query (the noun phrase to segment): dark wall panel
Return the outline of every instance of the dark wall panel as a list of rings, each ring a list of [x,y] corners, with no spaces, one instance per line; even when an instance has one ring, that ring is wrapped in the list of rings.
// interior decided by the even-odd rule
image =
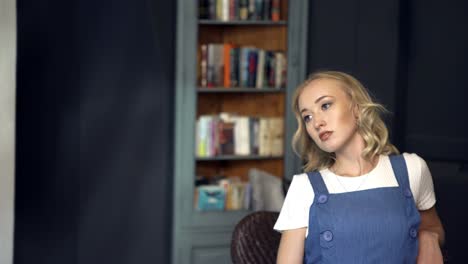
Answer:
[[[309,2],[309,14],[308,55],[307,66],[308,72],[323,69],[336,69],[351,72],[355,72],[357,56],[356,52],[358,9],[356,5],[356,0],[348,1],[342,1],[338,0],[326,1],[315,0]]]
[[[67,11],[72,9],[72,4],[55,1],[53,9],[49,4],[25,0],[17,0],[18,43],[17,80],[16,160],[14,254],[14,262],[19,264],[26,263],[75,263],[76,243],[76,227],[78,216],[78,187],[77,183],[79,166],[78,162],[79,132],[79,100],[76,74],[77,68],[73,34],[70,30],[73,18]]]
[[[420,0],[408,1],[369,1],[365,0],[343,1],[310,1],[308,65],[309,72],[321,69],[336,69],[351,73],[363,82],[378,100],[384,104],[394,114],[387,121],[393,136],[392,140],[401,151],[417,153],[427,161],[434,178],[438,211],[447,232],[447,247],[450,263],[461,263],[464,259],[462,255],[466,246],[466,230],[460,228],[462,220],[466,218],[462,208],[466,203],[463,193],[468,187],[466,176],[466,163],[468,156],[467,94],[467,84],[464,77],[468,69],[468,37],[466,33],[468,2],[464,1],[429,2]]]
[[[91,1],[67,2],[57,1],[37,2],[26,0],[18,0],[17,145],[16,170],[15,247],[14,258],[16,264],[29,263],[63,264],[84,263],[170,263],[172,199],[172,147],[175,26],[175,3],[171,1]]]
[[[169,263],[170,250],[171,220],[172,139],[174,48],[175,9],[171,1],[152,5],[147,1],[132,1],[115,0],[103,2],[81,2],[79,8],[79,16],[88,18],[82,21],[78,30],[80,52],[81,142],[80,212],[78,248],[79,263]]]
[[[468,36],[466,28],[468,21],[468,1],[448,1],[443,4],[429,1],[413,0],[408,6],[409,10],[408,31],[408,87],[406,133],[406,142],[408,149],[419,152],[432,159],[468,161],[468,120],[467,116],[468,108],[466,103],[468,86],[466,79],[468,68]]]
[[[319,70],[338,70],[347,72],[359,79],[370,91],[373,96],[381,103],[385,105],[391,112],[395,113],[395,105],[399,39],[398,35],[399,17],[399,6],[397,1],[377,1],[364,0],[342,1],[338,0],[328,1],[310,1],[309,22],[308,72]],[[393,132],[393,124],[395,116],[391,114],[387,122]]]

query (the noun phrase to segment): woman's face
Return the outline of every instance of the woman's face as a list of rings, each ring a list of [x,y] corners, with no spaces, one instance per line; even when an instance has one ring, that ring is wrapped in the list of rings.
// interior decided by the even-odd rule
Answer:
[[[357,132],[356,118],[353,112],[352,103],[350,97],[341,86],[341,82],[331,79],[316,79],[309,83],[302,91],[298,99],[298,104],[300,112],[308,134],[320,149],[329,153],[342,151],[358,140],[359,135]]]

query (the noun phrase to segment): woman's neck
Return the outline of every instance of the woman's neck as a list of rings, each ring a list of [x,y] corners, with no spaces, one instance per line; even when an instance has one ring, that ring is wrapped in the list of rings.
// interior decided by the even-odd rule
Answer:
[[[352,144],[348,144],[348,146],[339,151],[335,152],[336,161],[330,168],[331,171],[338,175],[347,176],[358,176],[363,175],[369,173],[377,164],[379,159],[378,155],[371,160],[366,160],[362,155],[365,145],[364,141],[358,133],[357,136],[353,141]]]

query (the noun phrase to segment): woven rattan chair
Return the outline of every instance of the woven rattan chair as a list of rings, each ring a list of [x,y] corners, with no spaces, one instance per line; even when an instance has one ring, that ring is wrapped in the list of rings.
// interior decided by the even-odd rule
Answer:
[[[272,229],[278,217],[279,213],[275,212],[258,211],[250,214],[243,218],[236,226],[233,232],[231,247],[231,257],[234,264],[242,264],[247,263],[251,264],[272,263],[276,263],[276,257],[281,236],[281,234]]]

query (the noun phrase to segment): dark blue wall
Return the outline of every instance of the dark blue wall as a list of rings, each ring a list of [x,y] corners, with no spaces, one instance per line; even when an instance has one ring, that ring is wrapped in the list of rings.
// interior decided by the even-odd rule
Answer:
[[[446,230],[447,236],[446,248],[451,263],[462,263],[464,259],[463,253],[468,244],[466,240],[468,232],[462,223],[468,216],[462,208],[466,207],[467,199],[464,193],[468,188],[468,119],[466,115],[468,111],[466,74],[468,70],[468,34],[465,34],[468,21],[468,2],[462,1],[431,2],[420,0],[405,1],[337,0],[321,1],[310,1],[309,26],[308,72],[323,69],[335,69],[348,72],[360,79],[378,101],[384,104],[392,113],[386,117],[390,130],[392,140],[402,152],[416,152],[426,160],[434,178],[437,201],[436,205]]]
[[[18,0],[17,124],[15,242],[14,260],[16,264],[27,263],[67,264],[80,263],[168,263],[170,259],[172,200],[172,155],[175,28],[175,5],[174,1],[60,1],[55,0],[43,2]]]

